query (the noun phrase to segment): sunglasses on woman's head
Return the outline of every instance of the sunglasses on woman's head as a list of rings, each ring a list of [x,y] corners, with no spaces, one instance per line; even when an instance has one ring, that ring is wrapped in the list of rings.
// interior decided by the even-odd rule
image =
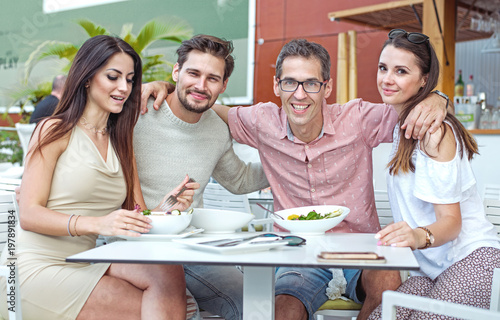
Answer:
[[[421,33],[415,32],[408,32],[402,29],[394,29],[389,32],[388,37],[389,39],[393,39],[397,37],[402,35],[406,36],[407,40],[415,44],[420,44],[425,42],[430,38],[426,35]]]

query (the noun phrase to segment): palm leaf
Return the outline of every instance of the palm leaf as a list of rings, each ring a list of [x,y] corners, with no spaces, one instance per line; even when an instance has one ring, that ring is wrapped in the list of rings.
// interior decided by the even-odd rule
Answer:
[[[81,19],[76,21],[76,23],[80,25],[86,31],[90,38],[98,35],[109,35],[109,33],[104,27],[97,25],[91,21],[86,19]]]
[[[185,22],[178,19],[171,18],[168,23],[163,23],[156,20],[152,20],[142,27],[138,34],[136,43],[132,45],[136,51],[140,53],[156,40],[165,40],[179,43],[190,38],[193,32],[191,27]]]
[[[131,23],[127,24],[123,24],[122,28],[120,35],[121,40],[122,39],[126,42],[130,44],[135,42],[136,40],[136,38],[132,33],[133,24]]]
[[[31,103],[35,105],[44,97],[50,94],[52,85],[51,81],[34,84],[30,83],[20,84],[16,84],[16,85],[4,90],[4,95],[8,98],[8,102],[6,112],[8,112],[8,109],[13,106],[17,103],[19,103],[22,110],[27,103]]]
[[[47,40],[38,46],[30,55],[25,64],[24,77],[24,82],[26,82],[29,77],[34,66],[41,60],[48,57],[52,56],[57,57],[61,59],[66,59],[70,62],[72,61],[78,50],[78,48],[73,44],[65,42]]]

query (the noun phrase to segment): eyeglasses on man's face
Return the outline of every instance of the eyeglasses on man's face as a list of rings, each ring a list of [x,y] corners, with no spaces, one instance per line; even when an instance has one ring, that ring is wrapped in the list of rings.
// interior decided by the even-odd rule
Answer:
[[[425,42],[430,38],[426,35],[421,33],[415,32],[408,32],[403,29],[394,29],[389,32],[388,37],[389,39],[393,39],[401,35],[405,35],[408,41],[415,44],[420,44]]]
[[[327,84],[328,81],[326,80],[322,82],[318,81],[311,80],[309,81],[300,81],[289,79],[280,79],[278,82],[281,90],[285,92],[295,92],[300,84],[301,85],[302,85],[304,91],[308,93],[317,93],[321,90],[322,86]]]

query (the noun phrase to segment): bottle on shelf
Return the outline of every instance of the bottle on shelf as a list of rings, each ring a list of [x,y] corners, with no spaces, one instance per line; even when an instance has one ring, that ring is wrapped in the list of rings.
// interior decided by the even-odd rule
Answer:
[[[487,108],[482,111],[480,119],[480,129],[491,129],[491,123],[492,117],[491,112],[489,108]]]
[[[470,75],[469,77],[469,81],[466,86],[466,95],[470,97],[473,96],[474,96],[474,90],[473,75]]]
[[[500,129],[500,110],[497,108],[496,108],[493,113],[491,117],[490,125],[490,129]]]
[[[454,92],[455,96],[463,96],[464,94],[464,83],[462,79],[462,70],[459,70],[459,75],[457,80],[455,84],[455,88]]]

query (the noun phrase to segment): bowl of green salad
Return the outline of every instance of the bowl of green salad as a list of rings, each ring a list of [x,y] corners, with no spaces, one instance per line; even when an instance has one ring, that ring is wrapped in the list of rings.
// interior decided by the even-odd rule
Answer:
[[[350,210],[346,207],[334,205],[319,205],[315,206],[311,206],[299,207],[282,210],[274,212],[284,218],[283,220],[274,216],[272,216],[275,223],[293,233],[310,234],[308,235],[322,234],[338,225],[349,214]]]

